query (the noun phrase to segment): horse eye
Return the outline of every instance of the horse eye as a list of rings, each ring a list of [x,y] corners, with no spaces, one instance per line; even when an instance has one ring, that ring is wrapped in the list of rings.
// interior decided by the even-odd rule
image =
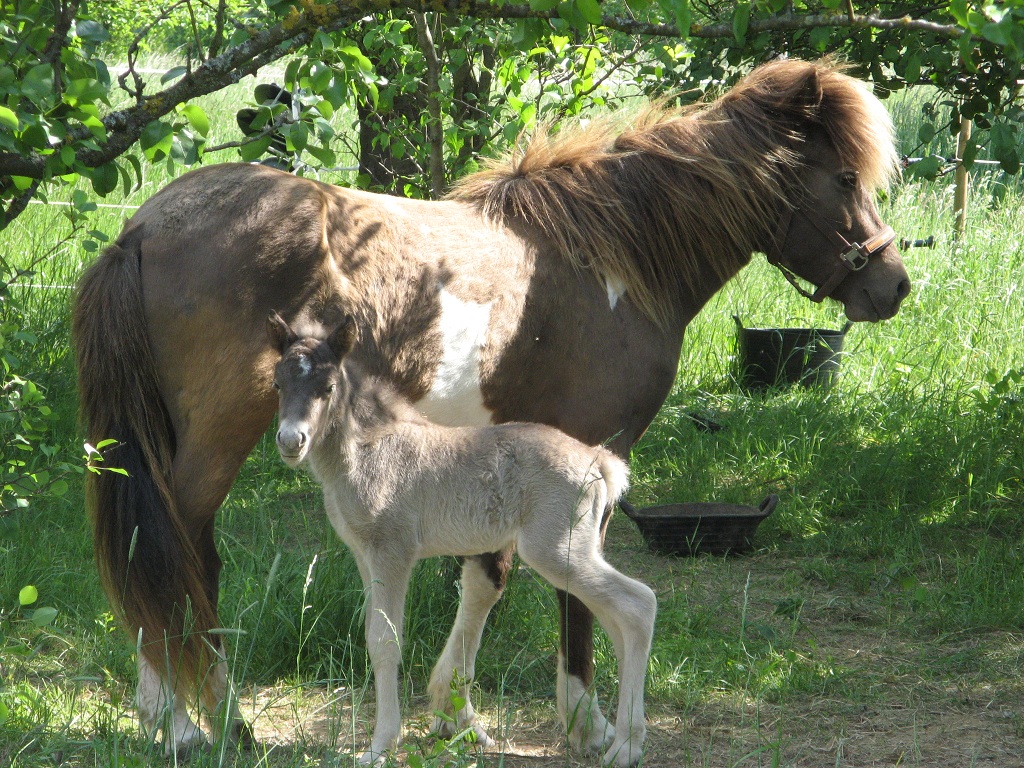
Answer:
[[[857,185],[858,177],[857,173],[852,171],[844,171],[839,176],[839,182],[842,187],[846,189],[855,189]]]
[[[280,390],[280,385],[276,379],[272,383],[273,388],[276,390]]]

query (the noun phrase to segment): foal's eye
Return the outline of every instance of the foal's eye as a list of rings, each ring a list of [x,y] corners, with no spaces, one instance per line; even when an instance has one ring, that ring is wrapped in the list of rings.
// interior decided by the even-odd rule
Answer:
[[[272,383],[273,389],[278,390],[280,390],[280,386],[278,382],[279,381],[274,380]]]
[[[326,395],[331,395],[335,392],[336,388],[336,384],[331,383],[326,389]]]
[[[856,188],[858,179],[857,173],[853,171],[845,171],[839,174],[839,184],[845,189],[851,190]]]

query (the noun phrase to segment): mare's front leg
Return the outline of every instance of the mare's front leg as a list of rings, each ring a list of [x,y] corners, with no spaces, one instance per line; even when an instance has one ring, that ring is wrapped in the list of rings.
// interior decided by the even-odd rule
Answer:
[[[374,677],[376,696],[376,720],[369,750],[359,756],[360,765],[382,765],[388,752],[395,748],[401,735],[401,718],[398,681],[398,674],[402,656],[401,645],[403,637],[404,605],[411,571],[416,558],[406,552],[364,552],[363,557],[368,581],[363,584],[367,593],[366,626],[366,642]]]
[[[434,720],[432,730],[445,738],[469,728],[473,728],[478,745],[485,747],[493,746],[494,742],[483,727],[476,723],[476,714],[470,700],[470,687],[475,674],[475,662],[488,614],[503,592],[512,561],[512,549],[503,552],[469,558],[463,562],[460,605],[447,643],[433,671],[428,688],[431,700],[431,711],[452,715],[452,721],[438,716]],[[457,681],[458,696],[466,702],[463,708],[454,713],[452,703],[453,681]]]

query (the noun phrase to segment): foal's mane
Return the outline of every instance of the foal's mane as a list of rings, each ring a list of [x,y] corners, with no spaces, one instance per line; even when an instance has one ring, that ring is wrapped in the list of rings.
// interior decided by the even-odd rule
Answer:
[[[889,183],[898,168],[889,115],[863,83],[845,74],[843,66],[827,59],[815,62],[780,60],[759,67],[718,99],[679,109],[660,103],[647,106],[627,127],[612,116],[555,133],[546,125],[527,143],[459,182],[450,197],[477,205],[486,217],[506,223],[518,220],[540,229],[566,257],[604,277],[619,277],[637,308],[662,326],[671,321],[673,297],[706,281],[710,272],[723,281],[736,272],[755,250],[764,250],[783,211],[795,196],[803,143],[812,131],[824,132],[846,166],[857,171],[865,184],[874,189]]]

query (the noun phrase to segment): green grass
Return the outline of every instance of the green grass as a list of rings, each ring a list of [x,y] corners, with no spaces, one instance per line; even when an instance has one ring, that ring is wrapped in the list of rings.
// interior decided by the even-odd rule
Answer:
[[[883,212],[902,237],[936,236],[937,247],[905,252],[915,289],[897,317],[883,324],[851,328],[836,386],[750,395],[735,385],[735,313],[748,325],[842,327],[840,311],[804,301],[760,259],[716,297],[688,329],[676,389],[633,454],[633,503],[714,500],[756,503],[771,491],[781,495],[780,509],[759,529],[757,553],[745,558],[665,559],[648,553],[631,522],[621,516],[612,521],[609,559],[653,584],[659,596],[659,616],[648,686],[652,719],[651,765],[816,764],[836,762],[874,712],[948,712],[960,716],[982,698],[1008,713],[991,732],[1017,734],[1024,623],[1021,503],[1024,499],[1024,402],[1008,373],[1024,369],[1019,334],[1024,322],[1020,283],[1024,196],[1016,185],[994,204],[998,175],[978,171],[967,234],[953,241],[950,181],[905,184],[893,192]],[[269,440],[258,445],[219,516],[218,540],[225,562],[221,603],[245,715],[303,724],[299,738],[265,742],[253,753],[204,756],[194,764],[301,766],[353,745],[353,722],[365,728],[367,672],[360,621],[362,595],[354,563],[332,534],[312,482],[282,467]],[[76,486],[68,496],[0,520],[0,698],[9,710],[0,730],[0,765],[148,765],[159,752],[140,735],[130,712],[135,660],[131,644],[114,628],[95,577],[81,493]],[[557,615],[553,594],[525,569],[519,569],[492,618],[478,665],[478,707],[500,732],[552,719]],[[68,288],[89,256],[74,239],[42,264],[19,301],[41,342],[31,352],[30,373],[46,386],[55,414],[52,439],[74,456],[79,452],[71,365],[66,348]],[[425,682],[454,615],[458,576],[449,560],[421,564],[410,597],[405,682],[414,721],[422,724]],[[49,250],[64,232],[58,208],[35,206],[0,238],[5,254],[26,259]],[[55,624],[37,629],[18,606],[18,590],[28,583],[58,612]],[[601,697],[613,701],[612,649],[601,633],[597,645]],[[914,731],[901,764],[928,764],[929,739]],[[145,187],[122,201],[135,206],[168,180],[159,169],[148,169]],[[114,236],[128,211],[103,208],[92,225]],[[696,409],[724,426],[718,433],[699,432],[683,414]],[[231,125],[231,94],[209,109]],[[558,754],[556,730],[542,733]]]

